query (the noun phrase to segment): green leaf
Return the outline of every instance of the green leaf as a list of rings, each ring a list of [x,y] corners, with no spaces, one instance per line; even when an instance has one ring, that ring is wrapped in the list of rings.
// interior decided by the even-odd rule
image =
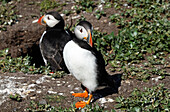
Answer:
[[[121,102],[121,98],[120,97],[116,97],[115,101],[120,103]]]
[[[133,110],[135,112],[141,112],[141,108],[139,107],[134,107]]]
[[[158,107],[159,105],[159,101],[155,101],[154,106],[154,107]]]
[[[95,18],[96,17],[98,20],[102,17],[101,16],[100,14],[96,14]]]
[[[115,104],[114,106],[115,108],[119,108],[123,105],[119,104]]]

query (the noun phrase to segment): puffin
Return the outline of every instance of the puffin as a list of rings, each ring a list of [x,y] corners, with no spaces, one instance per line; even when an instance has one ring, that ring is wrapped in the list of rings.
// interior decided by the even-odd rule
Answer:
[[[61,15],[57,12],[56,11],[52,11],[47,13],[38,19],[37,21],[40,25],[44,25],[46,26],[46,30],[43,33],[40,39],[39,44],[40,49],[42,57],[46,66],[47,66],[49,63],[52,70],[52,72],[54,72],[58,70],[62,70],[68,73],[68,70],[64,62],[63,57],[63,51],[64,47],[68,41],[69,42],[72,38],[70,32],[64,29],[65,24],[64,20]]]
[[[107,72],[105,68],[105,62],[102,55],[99,51],[97,51],[93,44],[92,34],[93,30],[93,28],[90,22],[86,21],[82,21],[78,23],[74,30],[74,35],[73,39],[68,42],[65,46],[63,51],[63,55],[64,61],[69,71],[76,79],[80,81],[84,90],[84,92],[82,93],[73,93],[72,95],[75,97],[81,97],[85,98],[89,97],[88,100],[89,101],[80,101],[75,104],[76,108],[82,108],[89,104],[90,104],[91,101],[93,97],[93,94],[99,86],[101,86],[103,83],[106,84],[111,87],[114,87],[114,83],[115,84],[111,77]]]

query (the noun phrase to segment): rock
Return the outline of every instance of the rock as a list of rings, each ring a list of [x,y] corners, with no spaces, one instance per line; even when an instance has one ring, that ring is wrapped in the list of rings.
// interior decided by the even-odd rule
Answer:
[[[159,79],[162,79],[162,76],[159,76],[151,79],[154,80],[155,80],[157,83]]]
[[[62,86],[62,84],[57,84],[57,86]]]
[[[63,96],[64,93],[58,93],[58,95]]]
[[[99,100],[100,104],[101,102],[102,104],[107,102],[106,99],[107,98],[100,98]]]
[[[48,104],[47,103],[45,99],[43,99],[39,101],[39,104],[44,105]]]
[[[108,22],[106,18],[103,22],[106,23]]]
[[[56,94],[58,93],[50,90],[48,90],[48,93],[51,94]]]
[[[94,30],[99,30],[99,27],[95,27]]]
[[[39,90],[35,92],[39,93],[43,93],[42,92],[41,90]]]
[[[35,95],[34,97],[30,97],[31,100],[35,100],[36,99]]]
[[[114,102],[114,100],[110,98],[108,98],[108,102]]]

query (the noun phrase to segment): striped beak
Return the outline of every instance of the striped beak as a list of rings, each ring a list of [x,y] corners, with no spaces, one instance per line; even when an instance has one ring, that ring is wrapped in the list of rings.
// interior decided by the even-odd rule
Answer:
[[[39,24],[42,25],[46,25],[46,21],[44,19],[45,15],[41,17],[40,17],[38,21]]]
[[[90,30],[91,29],[88,29],[88,33],[89,35],[87,40],[91,47],[93,47],[93,45],[92,34]]]

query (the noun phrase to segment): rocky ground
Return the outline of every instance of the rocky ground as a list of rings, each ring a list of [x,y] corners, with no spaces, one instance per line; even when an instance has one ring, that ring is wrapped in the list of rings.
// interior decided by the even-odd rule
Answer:
[[[26,108],[30,107],[30,101],[36,101],[40,103],[45,104],[49,103],[54,106],[69,107],[75,102],[82,99],[72,97],[71,93],[76,92],[81,92],[82,90],[80,84],[73,76],[69,75],[65,75],[64,77],[56,79],[46,75],[38,74],[11,73],[0,73],[0,112],[8,112],[12,111],[14,112],[18,111],[19,112],[26,111]],[[22,16],[18,21],[18,23],[7,27],[7,31],[0,32],[0,49],[9,48],[10,50],[10,56],[15,57],[29,55],[33,57],[33,63],[36,63],[37,66],[43,63],[40,54],[38,44],[41,35],[45,29],[44,27],[37,24],[32,24],[32,21],[40,17],[40,12],[39,8],[36,4],[42,0],[20,0],[20,2],[16,2],[16,6],[17,14]],[[170,89],[169,76],[165,77],[166,78],[162,80],[158,80],[157,76],[153,76],[149,81],[145,82],[134,79],[130,80],[121,80],[122,73],[113,73],[108,70],[108,72],[112,75],[115,80],[116,78],[117,87],[113,89],[105,87],[98,89],[95,96],[93,100],[95,104],[97,103],[102,106],[107,110],[112,109],[115,103],[115,98],[118,96],[123,96],[127,97],[132,92],[135,87],[141,89],[144,87],[151,87],[160,83],[164,83],[166,88]],[[114,24],[109,21],[107,16],[100,19],[100,24],[98,23],[99,21],[95,18],[93,14],[85,13],[86,12],[78,14],[72,14],[69,16],[63,16],[67,24],[70,24],[70,18],[73,18],[73,25],[77,19],[83,14],[89,22],[90,21],[93,25],[94,29],[104,32],[111,33],[113,30],[116,36],[119,30]],[[23,99],[20,103],[9,98],[9,94],[19,93]],[[109,9],[105,11],[108,15],[117,12],[113,9]],[[67,9],[71,9],[72,3],[66,6],[68,7],[63,7],[63,10]],[[34,4],[30,4],[30,2],[36,2]],[[49,97],[53,97],[52,101]],[[35,14],[35,17],[31,16]]]
[[[74,77],[70,75],[66,75],[62,78],[58,78],[56,79],[46,75],[37,74],[31,75],[33,74],[13,73],[2,73],[4,74],[0,74],[0,81],[1,85],[0,90],[0,104],[1,112],[17,111],[19,112],[26,111],[26,109],[30,107],[30,102],[33,101],[39,102],[41,104],[47,104],[47,103],[54,106],[60,106],[64,108],[69,108],[74,103],[84,99],[78,98],[74,98],[71,94],[75,92],[81,92],[83,91],[80,84]],[[134,88],[138,88],[141,89],[144,87],[151,87],[159,84],[160,83],[164,83],[166,88],[170,88],[169,82],[170,78],[169,76],[165,79],[161,80],[157,80],[157,78],[152,79],[147,82],[143,82],[136,80],[122,80],[121,82],[120,78],[121,74],[113,74],[112,72],[113,77],[120,80],[117,80],[117,88],[113,89],[107,87],[99,88],[95,94],[93,101],[95,105],[96,103],[108,110],[112,109],[115,103],[115,98],[118,96],[123,96],[127,97],[132,92]],[[9,98],[9,95],[15,93],[20,94],[22,98],[23,98],[21,102],[18,102]]]

